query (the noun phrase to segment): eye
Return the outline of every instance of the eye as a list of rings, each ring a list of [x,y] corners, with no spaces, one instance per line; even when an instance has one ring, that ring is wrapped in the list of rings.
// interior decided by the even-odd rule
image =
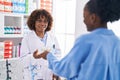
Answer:
[[[41,22],[48,23],[48,21],[47,20],[43,20],[39,19],[40,20],[36,20],[36,22],[41,23]]]
[[[48,21],[46,20],[44,20],[44,23],[48,23]]]
[[[40,23],[41,22],[43,21],[41,20],[35,20]]]

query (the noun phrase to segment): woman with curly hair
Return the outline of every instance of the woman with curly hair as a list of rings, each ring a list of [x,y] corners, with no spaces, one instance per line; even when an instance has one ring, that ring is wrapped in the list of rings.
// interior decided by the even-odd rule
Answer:
[[[33,11],[29,17],[27,23],[28,26],[31,31],[29,34],[22,39],[21,48],[21,54],[20,54],[22,61],[24,64],[24,80],[52,80],[53,73],[52,72],[48,67],[48,63],[47,60],[42,59],[44,58],[38,59],[34,59],[32,55],[33,55],[33,52],[37,50],[38,52],[43,53],[45,49],[46,50],[50,50],[49,51],[53,49],[53,48],[57,50],[55,51],[58,52],[60,52],[60,48],[59,47],[58,42],[54,34],[50,31],[52,27],[53,21],[53,19],[50,13],[47,11],[43,9],[37,9]],[[57,53],[59,54],[61,53]]]

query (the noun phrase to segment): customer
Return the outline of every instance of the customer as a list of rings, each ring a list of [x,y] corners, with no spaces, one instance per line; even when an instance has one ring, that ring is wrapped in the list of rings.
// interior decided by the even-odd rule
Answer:
[[[48,60],[49,62],[49,68],[58,75],[65,77],[68,80],[120,80],[120,42],[118,37],[114,34],[112,30],[108,30],[107,22],[113,22],[118,20],[119,18],[120,20],[120,0],[89,0],[85,6],[84,11],[84,23],[86,24],[87,28],[87,30],[91,32],[82,36],[77,39],[73,47],[69,53],[64,58],[59,61],[51,54],[53,53],[48,53],[48,51],[47,51],[42,54],[38,54],[38,52],[36,51],[33,56],[36,58],[41,58],[41,57]]]
[[[36,9],[38,10],[34,10],[31,14],[28,19],[27,24],[29,28],[32,32],[31,32],[26,36],[23,38],[21,46],[21,54],[20,54],[22,61],[24,64],[24,80],[52,80],[53,73],[52,72],[49,68],[48,70],[48,64],[47,60],[41,59],[43,58],[39,59],[34,59],[33,56],[32,57],[34,51],[37,50],[41,53],[45,50],[47,49],[48,50],[52,50],[53,47],[57,52],[61,52],[60,51],[60,49],[56,38],[50,31],[52,27],[53,21],[53,19],[50,13],[47,11],[43,9]],[[57,53],[59,54],[61,53]]]

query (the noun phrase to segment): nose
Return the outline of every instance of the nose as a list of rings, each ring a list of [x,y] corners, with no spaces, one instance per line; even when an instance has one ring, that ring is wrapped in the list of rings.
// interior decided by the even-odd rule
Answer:
[[[46,26],[46,24],[43,20],[41,23],[41,26]]]

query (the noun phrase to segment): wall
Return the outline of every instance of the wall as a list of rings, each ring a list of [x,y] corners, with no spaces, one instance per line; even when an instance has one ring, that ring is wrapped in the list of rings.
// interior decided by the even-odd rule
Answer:
[[[77,0],[76,5],[76,23],[75,27],[76,25],[75,32],[75,38],[76,38],[81,35],[87,32],[86,29],[86,27],[83,21],[83,10],[84,6],[88,0]]]
[[[62,51],[62,56],[65,56],[69,51],[73,45],[75,37],[74,34],[75,36],[75,18],[76,4],[76,0],[53,0],[53,11],[54,23],[54,27],[53,27],[57,38],[61,49]]]

